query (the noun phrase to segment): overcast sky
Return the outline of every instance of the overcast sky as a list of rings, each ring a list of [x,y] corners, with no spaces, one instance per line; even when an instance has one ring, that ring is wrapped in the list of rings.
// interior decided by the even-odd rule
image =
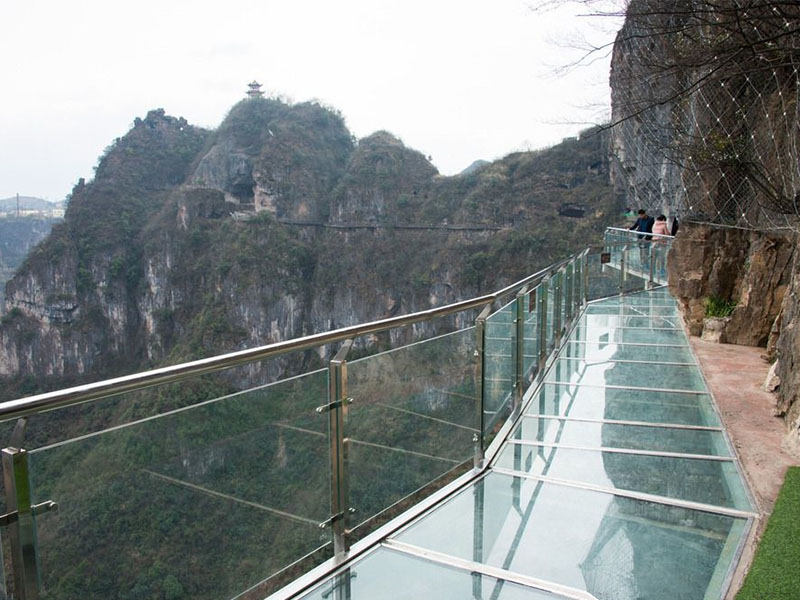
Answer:
[[[567,46],[580,35],[607,41],[618,24],[577,17],[583,11],[573,6],[544,14],[533,13],[524,0],[228,0],[221,2],[173,0],[44,0],[1,0],[0,7],[0,199],[17,194],[62,200],[81,176],[89,179],[103,149],[152,108],[164,108],[168,114],[185,117],[190,123],[211,128],[218,126],[231,106],[245,96],[246,84],[256,78],[268,94],[280,95],[296,102],[314,99],[341,110],[353,134],[362,137],[382,128],[394,133],[408,145],[430,156],[441,174],[455,174],[477,159],[496,159],[513,151],[549,146],[608,115],[608,59],[559,77],[553,71],[579,54]]]

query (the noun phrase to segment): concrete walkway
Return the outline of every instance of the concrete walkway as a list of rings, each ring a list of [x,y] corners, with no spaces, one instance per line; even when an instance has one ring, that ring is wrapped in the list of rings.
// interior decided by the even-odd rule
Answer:
[[[706,342],[696,337],[690,337],[690,342],[699,360],[703,372],[720,411],[725,426],[738,454],[746,476],[756,499],[761,517],[734,578],[727,598],[733,598],[741,585],[752,558],[753,553],[776,499],[784,478],[787,467],[800,464],[800,457],[793,455],[783,443],[786,431],[784,421],[773,414],[775,399],[772,393],[764,391],[762,386],[770,366],[761,358],[764,348]]]

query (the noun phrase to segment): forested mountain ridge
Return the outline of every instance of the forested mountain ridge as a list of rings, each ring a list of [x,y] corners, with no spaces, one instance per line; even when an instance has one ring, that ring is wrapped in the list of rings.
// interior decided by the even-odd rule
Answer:
[[[0,326],[0,376],[7,380],[6,397],[268,343],[377,318],[420,310],[473,296],[542,267],[600,236],[604,227],[618,221],[619,210],[609,184],[605,136],[594,132],[544,151],[515,153],[463,175],[443,178],[424,156],[385,131],[356,141],[337,112],[313,103],[291,104],[262,98],[240,101],[216,131],[203,130],[157,110],[136,121],[129,132],[109,147],[99,162],[94,180],[73,189],[65,219],[28,258],[6,287],[8,313]],[[583,220],[558,215],[564,203],[582,203],[587,209]],[[270,377],[299,368],[289,359],[268,366]]]

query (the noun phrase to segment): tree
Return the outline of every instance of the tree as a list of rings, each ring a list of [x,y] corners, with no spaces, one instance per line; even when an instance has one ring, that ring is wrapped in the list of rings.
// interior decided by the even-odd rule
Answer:
[[[733,225],[764,228],[788,226],[800,213],[800,134],[798,68],[800,64],[800,3],[757,0],[632,0],[626,4],[582,0],[588,14],[598,18],[625,16],[625,24],[612,42],[586,48],[582,63],[612,49],[612,123],[617,176],[629,179],[629,201],[652,207],[656,202],[689,215]],[[553,0],[535,5],[538,11],[562,2]],[[632,164],[645,173],[639,177],[630,173]]]

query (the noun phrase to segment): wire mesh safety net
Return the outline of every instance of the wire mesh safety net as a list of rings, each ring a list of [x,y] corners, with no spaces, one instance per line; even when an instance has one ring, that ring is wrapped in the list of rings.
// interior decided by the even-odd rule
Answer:
[[[611,145],[616,182],[623,184],[629,201],[689,220],[763,230],[793,228],[800,211],[800,3],[753,0],[702,1],[680,0],[666,4],[652,0],[635,0],[629,4],[626,22],[616,40],[612,73],[614,137]]]

